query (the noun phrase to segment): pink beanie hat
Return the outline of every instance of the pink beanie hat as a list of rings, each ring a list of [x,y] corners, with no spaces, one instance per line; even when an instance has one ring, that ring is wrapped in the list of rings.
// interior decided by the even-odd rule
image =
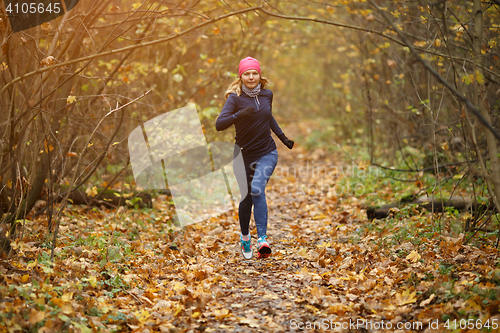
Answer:
[[[259,61],[251,57],[247,57],[247,58],[242,59],[239,64],[239,78],[246,71],[252,69],[254,69],[258,71],[260,76],[261,74],[260,64]]]

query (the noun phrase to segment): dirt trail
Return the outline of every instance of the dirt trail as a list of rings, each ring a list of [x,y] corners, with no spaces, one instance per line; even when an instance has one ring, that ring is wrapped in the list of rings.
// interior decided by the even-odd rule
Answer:
[[[356,207],[338,205],[338,198],[327,192],[325,185],[335,181],[326,171],[331,162],[324,159],[307,160],[305,152],[299,147],[291,151],[279,146],[279,163],[266,189],[269,213],[268,239],[274,253],[267,259],[244,260],[239,249],[239,225],[234,216],[222,218],[223,228],[213,229],[212,235],[217,234],[219,244],[211,259],[199,259],[206,264],[215,264],[215,275],[206,279],[214,283],[209,288],[215,297],[207,303],[202,315],[193,320],[193,311],[188,311],[174,322],[179,328],[201,330],[207,332],[281,332],[294,331],[311,324],[324,329],[338,320],[357,317],[356,312],[361,307],[356,302],[361,296],[345,292],[342,281],[354,279],[364,286],[362,269],[367,265],[365,260],[357,261],[351,257],[354,253],[365,254],[375,262],[377,256],[347,242],[363,221],[360,217],[363,213]],[[256,246],[256,230],[252,216],[251,226],[252,242]],[[343,269],[353,268],[353,272],[338,275],[336,271],[341,264]],[[190,323],[183,322],[184,315],[191,316]],[[321,177],[322,187],[315,186]]]

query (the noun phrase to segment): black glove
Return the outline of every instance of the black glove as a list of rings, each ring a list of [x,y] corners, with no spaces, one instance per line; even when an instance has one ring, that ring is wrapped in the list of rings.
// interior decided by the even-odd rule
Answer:
[[[238,112],[237,113],[237,119],[249,117],[254,115],[255,113],[255,111],[253,107],[249,106],[244,109]]]
[[[278,135],[278,137],[283,143],[285,145],[290,149],[292,149],[294,144],[294,141],[291,140],[286,137],[285,134],[280,134],[282,135]]]

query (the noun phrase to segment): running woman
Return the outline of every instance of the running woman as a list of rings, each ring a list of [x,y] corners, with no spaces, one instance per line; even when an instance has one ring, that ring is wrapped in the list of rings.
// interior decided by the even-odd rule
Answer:
[[[239,204],[239,212],[241,251],[244,258],[248,260],[253,257],[249,227],[252,205],[254,206],[254,217],[258,235],[257,252],[257,258],[266,258],[270,256],[271,249],[267,241],[267,234],[268,211],[265,193],[265,187],[277,164],[278,158],[277,148],[271,134],[271,129],[289,150],[293,148],[294,142],[287,138],[272,115],[272,109],[273,93],[266,87],[270,81],[261,75],[260,61],[250,57],[241,60],[239,64],[239,77],[230,85],[225,94],[226,101],[216,122],[217,131],[225,130],[234,124],[236,130],[235,143],[235,149],[241,149],[245,167],[246,179],[246,184],[239,184],[241,191],[247,186],[248,193]]]

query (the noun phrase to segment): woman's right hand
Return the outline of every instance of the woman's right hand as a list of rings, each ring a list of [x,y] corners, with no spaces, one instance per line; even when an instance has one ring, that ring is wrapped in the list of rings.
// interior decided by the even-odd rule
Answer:
[[[237,113],[237,119],[250,117],[254,115],[255,113],[255,111],[253,107],[249,106],[244,109],[238,112]]]

